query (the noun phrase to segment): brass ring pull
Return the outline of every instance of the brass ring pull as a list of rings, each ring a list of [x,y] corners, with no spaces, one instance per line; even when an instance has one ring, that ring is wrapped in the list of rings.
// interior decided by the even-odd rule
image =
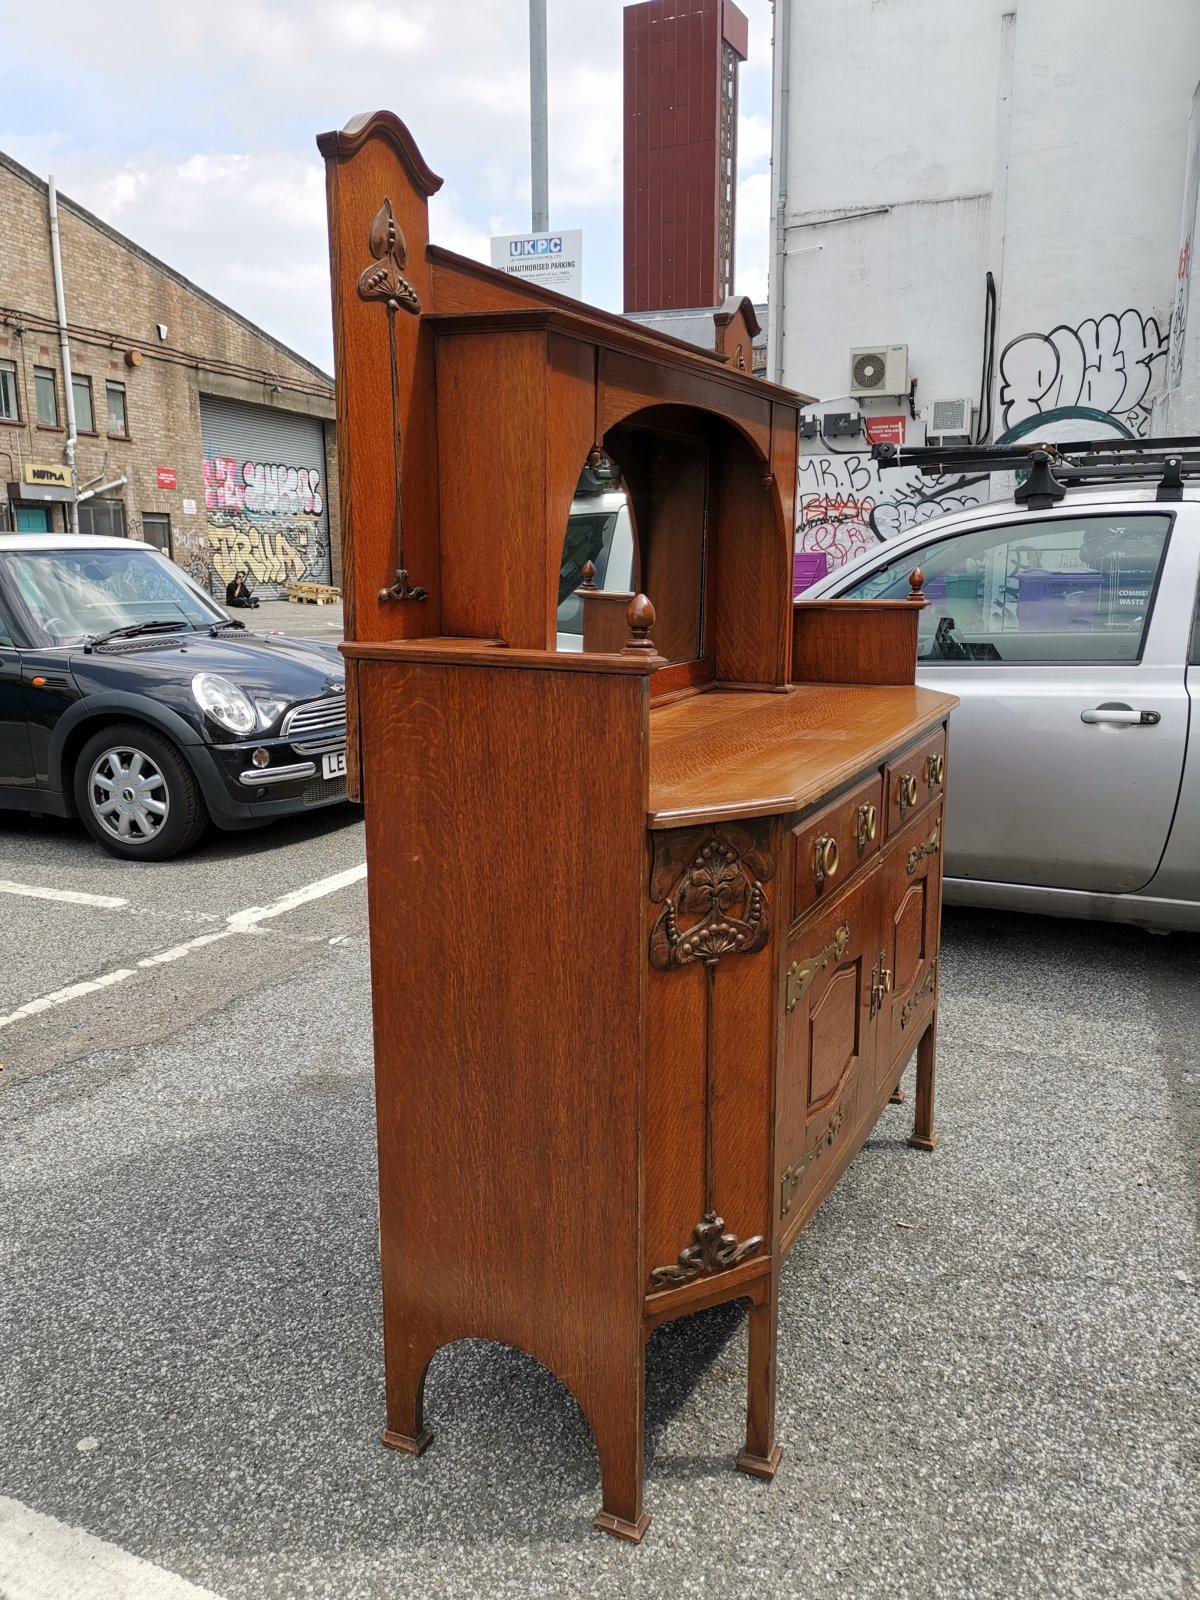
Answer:
[[[860,850],[864,848],[867,843],[875,839],[877,830],[877,809],[871,802],[859,806],[857,813],[857,842]]]
[[[838,870],[840,856],[836,840],[830,836],[823,835],[816,840],[814,847],[814,880],[819,887],[825,880],[835,876]]]
[[[943,754],[929,756],[927,763],[927,783],[932,787],[939,786],[944,782],[945,766],[945,758]]]
[[[901,809],[908,809],[915,805],[917,800],[918,784],[915,774],[906,773],[901,776],[899,788],[899,797]]]

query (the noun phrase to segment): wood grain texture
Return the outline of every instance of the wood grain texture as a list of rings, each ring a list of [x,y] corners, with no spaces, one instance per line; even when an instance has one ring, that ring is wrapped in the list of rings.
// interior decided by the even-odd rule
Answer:
[[[792,535],[779,519],[778,505],[765,464],[739,435],[726,439],[722,450],[718,526],[713,555],[716,564],[717,604],[715,623],[716,676],[718,680],[779,685],[789,681],[788,645],[791,625],[790,575]],[[770,437],[768,408],[767,446]]]
[[[907,601],[800,601],[793,603],[792,677],[796,682],[814,682],[905,685],[915,683],[917,632],[921,607]]]
[[[891,751],[942,720],[956,702],[952,697],[916,687],[801,686],[789,695],[762,695],[744,691],[715,691],[652,709],[650,721],[650,825],[654,828],[679,826],[685,823],[799,811],[885,759]]]
[[[605,1512],[631,1525],[640,1521],[643,1386],[640,1139],[644,1042],[644,679],[521,670],[499,674],[422,662],[360,663],[376,1049],[389,1431],[412,1440],[423,1433],[422,1388],[428,1362],[442,1343],[474,1335],[501,1340],[533,1354],[572,1390],[591,1424],[600,1453]],[[486,774],[486,824],[481,826],[481,774]],[[544,737],[547,724],[560,734],[552,750]]]
[[[546,589],[546,457],[549,446],[546,343],[541,331],[523,333],[481,333],[459,338],[439,336],[435,343],[441,546],[442,631],[451,634],[500,638],[513,647],[544,650],[550,643]],[[497,465],[527,458],[525,471]]]

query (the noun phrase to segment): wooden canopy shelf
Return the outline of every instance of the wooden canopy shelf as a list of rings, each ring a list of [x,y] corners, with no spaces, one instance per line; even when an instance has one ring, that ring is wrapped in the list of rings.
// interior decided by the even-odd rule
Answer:
[[[399,119],[381,112],[318,139],[327,163],[345,569],[350,786],[365,804],[375,1040],[388,1446],[414,1454],[428,1446],[424,1379],[437,1350],[457,1338],[495,1338],[527,1351],[560,1377],[584,1411],[597,1442],[603,1496],[596,1527],[634,1541],[643,1535],[644,1340],[657,1324],[738,1297],[751,1302],[744,1472],[774,1474],[775,1335],[782,1261],[918,1057],[913,1145],[931,1150],[947,698],[914,686],[920,580],[905,603],[793,606],[791,579],[801,397],[743,371],[753,312],[726,308],[719,352],[702,351],[430,246],[426,203],[439,184]],[[629,583],[593,580],[620,545]]]

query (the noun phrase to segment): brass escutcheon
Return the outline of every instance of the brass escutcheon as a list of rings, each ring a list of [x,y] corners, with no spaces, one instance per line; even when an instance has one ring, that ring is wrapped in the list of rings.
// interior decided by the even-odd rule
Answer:
[[[856,835],[858,847],[861,851],[867,843],[875,839],[877,830],[877,808],[871,803],[865,803],[858,808],[857,815],[857,830]]]
[[[814,843],[814,882],[819,887],[825,880],[834,877],[838,870],[840,855],[836,840],[830,836],[822,835]]]

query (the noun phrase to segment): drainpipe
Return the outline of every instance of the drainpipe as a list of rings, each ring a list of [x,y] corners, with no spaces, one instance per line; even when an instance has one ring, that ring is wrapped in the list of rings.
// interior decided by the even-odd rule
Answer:
[[[76,479],[75,457],[77,434],[72,378],[72,371],[62,273],[57,194],[55,179],[52,173],[48,179],[48,202],[51,249],[57,316],[59,331],[67,424],[66,460],[72,476],[72,486],[74,491]],[[78,532],[78,498],[72,501],[70,512],[71,532]]]
[[[791,0],[774,0],[775,32],[773,68],[774,84],[775,205],[773,251],[768,300],[769,376],[775,383],[783,383],[785,298],[785,268],[787,247],[790,53],[791,21]]]

